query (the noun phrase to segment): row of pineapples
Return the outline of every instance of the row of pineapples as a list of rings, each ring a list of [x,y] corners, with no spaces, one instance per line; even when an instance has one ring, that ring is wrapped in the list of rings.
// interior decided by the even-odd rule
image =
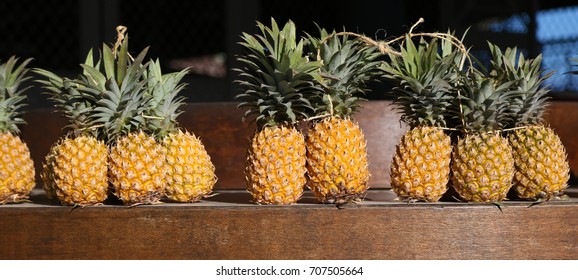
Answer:
[[[216,181],[213,165],[203,145],[196,136],[179,128],[176,121],[183,99],[176,96],[185,85],[180,83],[187,70],[176,73],[163,74],[158,60],[145,62],[146,48],[134,60],[128,51],[128,38],[124,33],[126,29],[119,27],[119,40],[112,49],[105,44],[100,52],[101,57],[95,62],[91,50],[82,66],[82,73],[75,79],[64,78],[43,69],[32,70],[44,78],[38,81],[50,95],[58,111],[69,120],[66,136],[53,145],[43,164],[41,175],[45,192],[50,198],[57,199],[64,205],[84,206],[103,203],[111,190],[124,204],[131,205],[156,203],[164,196],[176,202],[191,202],[199,200],[210,193]],[[12,58],[2,68],[3,119],[2,142],[3,151],[2,174],[3,184],[0,188],[0,203],[17,202],[27,197],[34,185],[34,168],[26,145],[15,136],[18,131],[16,125],[24,122],[17,115],[24,97],[18,87],[25,79],[27,60],[12,72],[17,60]]]
[[[424,37],[416,44],[409,33],[397,51],[389,51],[389,59],[382,59],[382,46],[369,44],[355,34],[328,32],[320,27],[318,36],[297,37],[295,24],[289,20],[281,29],[272,18],[270,27],[258,22],[260,34],[243,34],[241,43],[246,53],[238,58],[241,64],[238,83],[244,90],[237,98],[257,127],[249,146],[245,173],[247,189],[257,204],[289,204],[298,202],[306,185],[320,202],[341,203],[359,199],[368,188],[369,174],[366,145],[363,133],[352,117],[359,108],[360,94],[368,91],[368,83],[383,78],[393,83],[394,105],[410,128],[400,141],[391,166],[391,186],[401,199],[438,201],[451,185],[465,201],[497,202],[504,199],[512,185],[522,199],[550,198],[562,193],[570,174],[565,151],[557,135],[543,124],[542,116],[546,107],[547,91],[541,85],[547,77],[540,69],[541,58],[529,59],[517,55],[517,49],[507,49],[504,53],[491,43],[492,62],[488,70],[464,67],[470,58],[450,34],[429,40]],[[180,82],[187,71],[162,75],[158,60],[144,63],[146,49],[133,59],[128,52],[128,40],[121,29],[118,43],[112,49],[104,44],[98,62],[90,52],[77,79],[67,79],[41,69],[33,70],[46,78],[41,82],[61,113],[70,120],[67,136],[54,145],[46,159],[41,175],[46,193],[67,205],[91,205],[100,203],[107,197],[110,185],[114,194],[127,205],[154,203],[164,195],[175,201],[196,201],[207,195],[215,183],[214,167],[201,142],[194,135],[181,131],[176,121],[183,100],[176,96],[183,86]],[[25,78],[27,60],[12,72],[17,60],[11,58],[3,69],[4,78],[2,115],[3,143],[3,169],[0,202],[13,202],[25,198],[34,184],[34,170],[26,146],[16,137],[17,125],[23,122],[18,113],[23,98],[18,86]],[[307,122],[306,137],[299,129]]]
[[[545,110],[548,90],[541,85],[551,74],[540,71],[541,55],[534,59],[527,59],[514,48],[507,48],[503,53],[498,46],[489,43],[491,62],[489,69],[470,67],[462,69],[468,56],[453,45],[451,40],[444,40],[439,47],[437,39],[427,42],[422,39],[416,47],[408,35],[399,56],[390,55],[390,63],[385,66],[386,76],[395,86],[393,90],[396,97],[394,104],[401,114],[401,119],[411,128],[399,142],[391,168],[392,188],[400,198],[433,202],[438,201],[451,185],[462,200],[476,202],[498,202],[504,200],[512,186],[519,198],[532,200],[549,199],[560,196],[566,187],[569,177],[569,166],[565,149],[560,139],[551,128],[544,125],[543,115]]]
[[[360,99],[356,94],[366,92],[368,83],[380,75],[377,58],[381,55],[374,46],[368,46],[358,40],[319,28],[319,36],[309,35],[305,38],[298,38],[295,25],[291,20],[280,28],[272,18],[270,27],[258,22],[261,34],[243,34],[241,43],[247,53],[239,58],[243,66],[237,70],[241,78],[238,82],[244,91],[236,97],[241,101],[239,106],[248,108],[245,117],[252,117],[256,124],[256,131],[249,145],[245,174],[247,188],[256,203],[265,204],[292,204],[299,200],[306,185],[320,202],[342,203],[357,199],[368,189],[369,172],[365,139],[360,127],[351,118],[358,108]],[[309,125],[306,138],[300,130],[300,124],[307,121]]]
[[[347,32],[329,33],[321,28],[318,38],[310,35],[300,39],[295,35],[295,25],[290,21],[281,29],[273,19],[269,28],[259,22],[260,35],[242,34],[246,55],[238,59],[244,64],[239,71],[244,92],[238,95],[242,107],[248,107],[246,116],[253,116],[257,127],[249,149],[246,167],[246,185],[255,202],[269,204],[291,204],[299,199],[306,185],[320,201],[342,203],[360,198],[368,187],[369,173],[364,135],[351,116],[359,107],[358,94],[367,92],[367,82],[383,78],[392,83],[393,105],[401,113],[401,120],[411,128],[400,141],[393,158],[390,175],[392,188],[401,199],[435,202],[452,186],[462,200],[476,202],[498,202],[505,199],[512,185],[519,198],[536,200],[557,197],[567,187],[569,168],[565,149],[557,135],[543,122],[548,90],[541,85],[551,75],[540,70],[541,57],[526,59],[513,47],[502,52],[496,45],[489,44],[492,59],[489,69],[474,66],[473,59],[462,42],[451,34],[423,33],[416,37],[411,33],[402,38],[398,51],[389,48],[393,41],[380,45]],[[309,124],[305,138],[298,128],[302,121]],[[379,60],[382,52],[388,54],[388,59]],[[420,38],[416,46],[414,37]]]

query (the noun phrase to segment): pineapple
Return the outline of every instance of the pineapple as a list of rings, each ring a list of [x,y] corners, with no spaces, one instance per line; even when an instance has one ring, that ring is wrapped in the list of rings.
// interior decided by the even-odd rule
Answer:
[[[263,204],[279,204],[284,205],[296,203],[302,195],[306,180],[306,150],[304,137],[295,127],[287,125],[279,125],[274,127],[264,127],[253,136],[248,152],[247,161],[245,172],[247,190],[252,195],[254,203]]]
[[[122,28],[119,32],[119,43],[115,45],[114,51],[103,43],[101,62],[94,65],[82,65],[85,74],[76,81],[79,85],[78,90],[84,94],[94,96],[97,100],[94,110],[95,119],[94,124],[102,132],[97,136],[109,146],[108,169],[108,176],[114,193],[124,204],[132,206],[143,204],[150,204],[158,202],[163,195],[168,169],[163,147],[147,129],[145,113],[148,109],[151,97],[147,92],[147,80],[144,76],[149,63],[142,63],[149,48],[145,48],[133,61],[129,58],[128,49],[128,38],[124,36]]]
[[[94,136],[83,135],[82,136],[66,137],[52,147],[46,158],[41,175],[47,196],[52,199],[57,198],[63,205],[84,206],[101,204],[108,197],[107,162],[107,148],[102,141],[97,140]]]
[[[215,173],[215,168],[211,161],[211,159],[200,139],[193,134],[181,130],[177,130],[164,138],[162,143],[166,150],[167,165],[170,167],[166,190],[166,196],[170,199],[177,202],[196,202],[208,196],[211,192],[217,180]]]
[[[248,108],[244,117],[254,117],[256,124],[256,131],[249,145],[245,172],[246,186],[254,201],[259,204],[292,204],[297,202],[302,195],[306,180],[306,150],[304,136],[296,127],[297,123],[310,115],[314,111],[307,96],[320,94],[321,90],[315,83],[315,75],[319,68],[319,63],[310,61],[303,55],[303,40],[297,41],[295,24],[289,20],[281,30],[272,18],[270,28],[259,22],[256,24],[262,33],[258,35],[243,34],[241,43],[246,53],[238,58],[242,65],[238,70],[240,78],[237,82],[245,91],[235,97],[242,102],[238,106]]]
[[[154,137],[142,131],[131,132],[118,138],[110,149],[109,160],[110,164],[109,171],[110,180],[113,187],[115,195],[126,205],[134,206],[142,204],[153,204],[158,202],[164,194],[164,189],[169,171],[165,164],[165,154],[161,144],[156,141]]]
[[[308,186],[319,201],[325,203],[342,203],[358,199],[369,187],[368,183],[370,175],[369,170],[365,137],[359,126],[352,118],[359,106],[360,98],[355,95],[368,91],[367,83],[380,74],[377,59],[381,54],[373,47],[367,46],[363,42],[351,39],[346,36],[338,37],[334,31],[331,35],[324,29],[320,29],[320,38],[309,37],[318,61],[322,63],[320,71],[321,83],[325,92],[321,98],[313,94],[310,101],[316,109],[315,116],[316,120],[312,122],[306,138]]]
[[[517,48],[507,48],[503,54],[497,45],[489,44],[492,55],[492,70],[491,74],[497,80],[504,82],[515,81],[511,89],[519,92],[510,101],[510,110],[513,115],[512,120],[509,126],[513,131],[509,133],[509,142],[513,149],[514,163],[516,169],[513,182],[513,187],[519,198],[532,200],[543,199],[548,200],[553,197],[561,195],[569,179],[569,165],[565,148],[557,134],[550,128],[544,125],[543,114],[547,107],[547,95],[549,91],[540,85],[553,73],[544,73],[540,69],[541,55],[533,59],[525,59],[522,53],[516,60]]]
[[[42,69],[34,69],[34,72],[46,78],[39,81],[53,100],[58,111],[62,113],[69,120],[68,131],[66,135],[51,147],[49,154],[46,156],[41,175],[44,190],[49,198],[59,200],[63,205],[80,206],[96,205],[101,203],[108,197],[108,180],[107,175],[108,163],[107,159],[108,153],[105,143],[96,137],[99,133],[98,126],[94,126],[96,100],[95,96],[83,94],[78,90],[78,84],[73,80],[60,77],[53,73]],[[85,64],[92,65],[92,55],[90,51]]]
[[[451,45],[447,42],[442,42],[442,52],[439,53],[437,39],[433,39],[427,44],[422,37],[417,48],[409,36],[405,38],[405,46],[401,46],[400,55],[390,54],[390,63],[384,64],[385,76],[394,86],[391,92],[394,97],[393,105],[398,109],[401,115],[401,120],[411,128],[404,134],[396,148],[393,158],[390,172],[392,188],[399,198],[420,201],[437,202],[447,190],[447,185],[450,175],[450,166],[452,146],[450,136],[445,133],[443,128],[448,126],[450,117],[446,109],[450,107],[453,96],[451,88],[455,83],[457,66],[455,62],[458,53],[452,50]]]
[[[23,102],[25,98],[24,93],[25,89],[21,88],[22,83],[28,79],[27,74],[29,70],[26,66],[32,59],[27,59],[18,65],[18,59],[14,57],[10,57],[6,63],[0,65],[0,143],[2,151],[2,155],[0,161],[0,204],[13,203],[18,203],[28,198],[30,193],[35,185],[35,175],[34,164],[27,146],[18,136],[19,130],[17,126],[26,122],[20,117],[20,109],[24,106]]]
[[[210,194],[216,182],[215,168],[200,139],[193,134],[179,129],[176,119],[180,112],[176,111],[183,102],[183,98],[176,97],[184,85],[179,83],[187,73],[187,69],[177,73],[162,74],[159,61],[150,61],[147,73],[150,103],[147,107],[151,110],[144,113],[151,118],[146,119],[147,125],[154,135],[158,135],[166,154],[166,164],[169,168],[166,187],[165,186],[166,195],[170,200],[178,202],[196,202]]]
[[[451,168],[452,174],[451,180],[454,188],[462,199],[471,202],[482,202],[497,203],[505,199],[511,187],[514,174],[514,161],[511,147],[507,139],[502,136],[502,131],[509,116],[507,112],[509,99],[513,93],[510,90],[512,82],[500,83],[473,69],[467,73],[463,75],[458,88],[460,95],[454,110],[456,116],[462,123],[459,127],[464,133],[458,140],[453,152]]]

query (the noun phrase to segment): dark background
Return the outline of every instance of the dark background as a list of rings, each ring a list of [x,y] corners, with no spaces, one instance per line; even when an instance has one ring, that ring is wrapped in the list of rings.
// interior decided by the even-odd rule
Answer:
[[[165,72],[175,71],[191,65],[196,73],[186,76],[188,86],[184,92],[190,102],[210,102],[231,101],[238,91],[234,83],[235,73],[230,70],[236,66],[235,56],[240,52],[238,43],[241,32],[256,32],[255,20],[268,23],[272,16],[281,24],[291,18],[302,32],[316,33],[315,23],[329,29],[341,29],[364,34],[379,40],[403,34],[422,16],[426,22],[418,27],[422,31],[446,31],[449,27],[460,35],[469,27],[466,43],[472,46],[474,53],[482,59],[488,55],[485,41],[489,40],[503,47],[517,45],[525,55],[535,56],[544,50],[545,67],[556,70],[558,74],[551,86],[557,98],[572,98],[578,88],[578,81],[573,76],[562,74],[573,68],[569,58],[578,55],[578,21],[572,20],[572,15],[552,17],[556,12],[563,14],[574,11],[575,1],[547,0],[447,0],[431,1],[409,0],[374,1],[362,0],[340,2],[323,0],[319,1],[211,0],[192,1],[188,0],[17,0],[0,1],[0,60],[5,61],[11,54],[23,58],[34,57],[32,66],[44,68],[66,76],[76,76],[89,49],[100,47],[102,43],[113,44],[116,37],[115,27],[120,24],[127,26],[131,53],[136,53],[150,45],[149,57],[160,58]],[[48,103],[36,87],[29,91],[31,107],[46,107]],[[378,86],[368,99],[386,99],[384,88]],[[543,14],[545,18],[560,18],[556,21],[538,20]],[[543,33],[555,34],[554,38],[543,39]],[[543,29],[546,25],[554,31]]]

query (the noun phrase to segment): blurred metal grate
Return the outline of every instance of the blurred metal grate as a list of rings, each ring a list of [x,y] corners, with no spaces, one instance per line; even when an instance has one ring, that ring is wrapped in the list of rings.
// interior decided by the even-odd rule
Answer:
[[[75,67],[78,63],[77,51],[79,43],[78,39],[79,29],[78,0],[20,0],[18,1],[0,1],[0,33],[3,37],[0,41],[0,59],[4,60],[9,56],[14,55],[25,58],[34,57],[34,67],[44,67],[65,69]]]
[[[554,70],[555,74],[546,82],[551,89],[557,92],[578,90],[578,75],[568,75],[567,72],[578,70],[578,66],[572,66],[578,63],[570,61],[573,58],[578,60],[578,5],[558,8],[545,10],[541,10],[536,13],[536,20],[537,24],[536,37],[541,47],[541,51],[543,55],[543,63],[542,67],[548,71]],[[528,32],[526,25],[529,21],[527,14],[515,14],[504,20],[495,22],[489,25],[489,29],[495,32],[504,32],[512,34],[524,34]]]
[[[166,62],[173,59],[189,58],[226,52],[225,25],[226,21],[224,0],[204,1],[195,1],[177,0],[167,1],[145,0],[124,0],[119,2],[119,23],[127,26],[133,51],[140,50],[147,46],[151,46],[149,53],[151,57],[157,57]]]

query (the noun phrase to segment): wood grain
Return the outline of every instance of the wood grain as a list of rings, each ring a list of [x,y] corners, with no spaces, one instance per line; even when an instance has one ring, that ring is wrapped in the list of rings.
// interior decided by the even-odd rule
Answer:
[[[578,201],[553,202],[529,207],[529,203],[505,202],[501,211],[494,205],[455,203],[420,203],[410,204],[393,201],[391,193],[386,191],[376,191],[371,195],[381,201],[368,201],[339,210],[333,205],[302,203],[291,206],[262,206],[242,202],[210,201],[194,204],[167,204],[132,208],[110,205],[72,209],[67,207],[36,204],[0,206],[0,259],[7,259],[574,259],[578,258],[578,219]],[[248,196],[245,192],[227,193],[229,198],[244,201]]]
[[[560,137],[568,153],[568,157],[572,172],[575,176],[578,175],[578,101],[575,100],[571,101],[563,101],[551,102],[550,107],[545,116],[546,121],[555,131]]]

